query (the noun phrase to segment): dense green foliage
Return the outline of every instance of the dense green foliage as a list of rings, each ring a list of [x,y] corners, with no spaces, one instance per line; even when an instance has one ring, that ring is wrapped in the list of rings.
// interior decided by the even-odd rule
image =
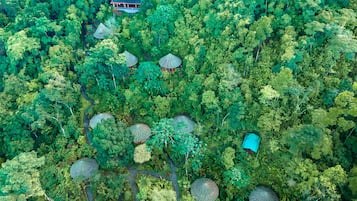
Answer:
[[[281,200],[357,200],[357,2],[352,0],[313,0],[305,1],[283,0],[276,1],[222,0],[142,0],[140,13],[113,15],[109,2],[100,0],[27,0],[0,0],[0,145],[0,199],[15,200],[86,200],[86,189],[91,189],[96,200],[116,200],[120,197],[125,200],[175,200],[177,195],[183,200],[192,200],[189,189],[192,181],[203,177],[213,179],[220,189],[219,200],[245,200],[257,185],[272,187]],[[151,160],[140,164],[133,163],[134,143],[128,127],[136,123],[150,124],[153,134],[146,144],[151,148]],[[83,157],[96,158],[100,166],[97,174],[85,182],[73,180],[68,172],[72,163]],[[175,133],[170,119],[179,114],[189,115],[197,124],[193,133]],[[241,147],[245,133],[253,131],[259,133],[262,141],[257,155],[248,155]],[[157,61],[169,52],[182,58],[183,65],[174,72],[161,71]],[[89,132],[85,119],[101,112],[110,112],[116,119],[104,121]],[[113,33],[102,40],[94,39],[93,34],[100,22],[112,28]],[[140,63],[131,70],[125,64],[125,49],[137,56]],[[136,170],[135,178],[129,176]]]

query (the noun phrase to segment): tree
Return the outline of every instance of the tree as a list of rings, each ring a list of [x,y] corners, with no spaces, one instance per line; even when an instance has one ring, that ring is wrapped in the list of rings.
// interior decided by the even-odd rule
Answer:
[[[33,102],[33,107],[28,113],[28,122],[33,130],[41,130],[46,132],[40,132],[43,134],[47,134],[51,133],[44,130],[48,129],[53,131],[53,126],[48,124],[49,121],[58,127],[60,133],[65,137],[70,137],[70,135],[78,136],[77,130],[66,126],[67,123],[74,123],[75,118],[69,118],[75,116],[75,107],[78,102],[79,90],[79,86],[72,83],[63,76],[57,72],[53,70],[48,70],[48,72],[41,74],[40,78],[45,84],[43,89],[41,89],[36,98]]]
[[[119,53],[119,46],[111,39],[105,39],[100,42],[94,47],[89,50],[89,55],[85,59],[84,64],[76,67],[76,70],[81,74],[80,81],[89,87],[96,83],[99,89],[110,90],[116,89],[120,80],[124,81],[130,69],[125,65],[125,55]]]
[[[33,99],[34,94],[28,93],[29,89],[28,84],[30,84],[26,81],[26,77],[21,74],[16,75],[9,75],[4,77],[4,91],[0,93],[0,99],[2,100],[0,103],[0,113],[3,115],[0,115],[0,141],[3,145],[0,149],[0,153],[8,157],[8,158],[12,158],[24,151],[29,151],[33,149],[34,141],[31,133],[28,128],[27,123],[24,117],[24,112],[29,104]]]
[[[192,167],[193,170],[197,171],[200,166],[200,160],[203,155],[202,151],[204,149],[202,144],[197,137],[190,133],[177,132],[173,125],[173,119],[164,118],[159,121],[152,129],[152,136],[147,142],[149,149],[157,149],[161,151],[167,151],[174,160],[179,163],[183,160],[187,175],[188,171],[188,167]]]
[[[295,128],[288,129],[289,134],[287,137],[285,142],[290,146],[290,150],[294,155],[298,154],[298,155],[303,153],[310,155],[314,159],[319,159],[323,156],[325,156],[332,153],[332,140],[330,135],[326,131],[312,125],[300,125]]]
[[[161,95],[165,94],[166,88],[162,80],[162,73],[160,67],[155,64],[152,62],[141,62],[134,76],[135,79],[139,85],[139,86],[143,91],[148,93],[150,95]]]
[[[44,164],[45,158],[43,157],[38,158],[36,152],[32,151],[33,152],[25,152],[20,154],[11,160],[9,160],[2,164],[2,168],[0,170],[0,200],[26,200],[32,197],[37,197],[44,196],[45,193],[41,186],[39,179],[40,174],[38,169]]]
[[[349,188],[351,191],[353,198],[357,198],[357,168],[356,166],[352,166],[354,167],[350,170],[348,179],[349,183]]]
[[[35,38],[28,37],[26,31],[22,30],[9,37],[7,41],[6,46],[7,54],[10,60],[10,67],[9,72],[12,73],[18,73],[19,69],[17,69],[17,65],[24,59],[32,54],[36,55],[36,53],[40,47],[39,39]]]
[[[92,138],[93,145],[97,150],[97,154],[96,158],[100,165],[105,168],[115,168],[121,166],[125,166],[132,163],[134,154],[133,137],[127,126],[120,122],[117,122],[113,119],[104,120],[93,129],[91,134]]]
[[[155,41],[156,41],[156,45],[159,47],[167,42],[169,38],[173,33],[175,28],[174,26],[174,22],[176,18],[176,12],[174,8],[170,5],[159,5],[151,15],[146,18],[147,21],[150,25],[153,32]]]

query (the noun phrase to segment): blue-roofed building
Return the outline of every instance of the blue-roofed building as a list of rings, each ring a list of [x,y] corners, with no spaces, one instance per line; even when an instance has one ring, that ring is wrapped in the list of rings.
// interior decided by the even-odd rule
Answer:
[[[128,13],[135,13],[139,12],[140,8],[140,6],[141,0],[112,0],[111,3],[114,9],[117,9],[115,10],[120,11]]]
[[[260,137],[260,136],[254,133],[247,133],[245,137],[242,145],[243,149],[247,151],[249,154],[253,154],[258,152],[259,147],[261,138]]]

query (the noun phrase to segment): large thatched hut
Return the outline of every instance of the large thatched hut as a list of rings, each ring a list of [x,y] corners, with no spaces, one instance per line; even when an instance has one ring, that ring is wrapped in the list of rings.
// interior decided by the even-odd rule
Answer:
[[[70,169],[70,174],[73,179],[80,179],[84,180],[89,178],[94,175],[97,171],[99,166],[98,165],[95,159],[86,158],[82,158],[73,163]]]
[[[170,53],[170,54],[167,55],[163,57],[159,60],[159,64],[164,71],[173,72],[179,67],[181,66],[182,62],[182,60],[178,57]]]
[[[103,120],[111,118],[114,118],[111,114],[107,113],[100,113],[94,116],[90,119],[89,126],[93,129],[95,128],[97,124],[101,122]]]
[[[124,51],[124,54],[126,59],[126,63],[127,67],[131,68],[131,67],[135,66],[138,62],[138,58],[134,55],[131,53],[127,51]]]
[[[183,115],[178,115],[173,118],[172,125],[174,128],[176,132],[187,133],[192,133],[194,130],[196,123],[187,116]]]
[[[151,130],[149,126],[145,124],[141,123],[138,123],[133,125],[129,128],[134,138],[134,143],[136,144],[140,144],[146,142],[151,135]]]
[[[279,199],[275,192],[270,188],[265,186],[258,186],[250,193],[249,197],[249,201],[279,201]]]
[[[95,38],[99,39],[103,39],[109,35],[112,34],[112,30],[107,27],[102,23],[100,23],[95,32],[93,35]]]
[[[206,178],[201,178],[194,181],[191,186],[191,191],[190,189],[191,194],[195,199],[197,201],[214,201],[218,198],[219,194],[219,189],[215,182],[210,179]]]

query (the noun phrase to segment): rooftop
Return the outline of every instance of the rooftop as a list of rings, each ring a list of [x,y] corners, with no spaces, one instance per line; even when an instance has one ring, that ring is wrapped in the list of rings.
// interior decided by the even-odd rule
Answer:
[[[141,3],[141,0],[112,0],[112,2],[125,3]]]

